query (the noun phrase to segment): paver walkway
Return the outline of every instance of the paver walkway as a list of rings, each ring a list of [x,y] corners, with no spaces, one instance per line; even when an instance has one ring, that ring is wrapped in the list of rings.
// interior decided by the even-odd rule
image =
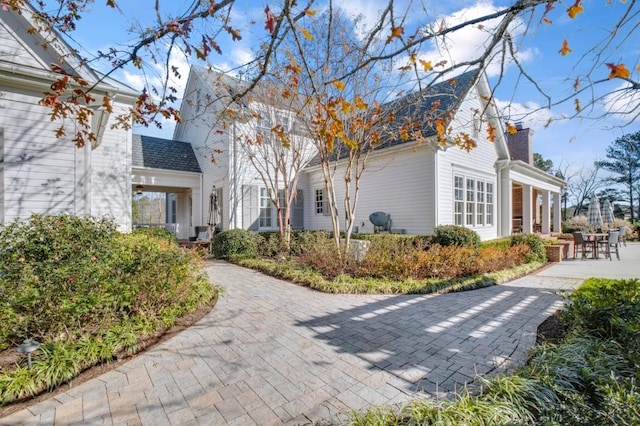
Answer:
[[[372,405],[401,404],[411,399],[457,390],[477,374],[486,374],[524,361],[527,350],[534,342],[537,326],[562,304],[555,291],[574,288],[584,277],[559,277],[531,275],[507,284],[469,292],[441,295],[375,296],[323,294],[229,264],[216,262],[207,269],[212,281],[226,288],[215,308],[197,324],[131,361],[97,378],[1,419],[0,424],[76,424],[223,425],[340,423],[349,409],[362,409]]]

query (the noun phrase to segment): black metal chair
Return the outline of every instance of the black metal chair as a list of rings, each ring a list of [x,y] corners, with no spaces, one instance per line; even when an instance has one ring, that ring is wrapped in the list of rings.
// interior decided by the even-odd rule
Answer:
[[[384,212],[378,211],[370,214],[369,219],[372,224],[373,224],[374,228],[374,233],[381,232],[391,232],[391,219],[390,215]]]

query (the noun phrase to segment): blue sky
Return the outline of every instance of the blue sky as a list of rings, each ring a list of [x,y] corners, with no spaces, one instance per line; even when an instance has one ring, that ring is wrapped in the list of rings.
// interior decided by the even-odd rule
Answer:
[[[622,44],[613,44],[606,49],[604,56],[595,58],[589,50],[606,36],[613,26],[613,21],[627,5],[615,0],[608,5],[606,0],[584,1],[585,12],[572,21],[565,12],[570,3],[560,4],[549,15],[552,25],[540,24],[541,10],[531,17],[524,17],[519,26],[510,29],[516,41],[525,29],[527,20],[531,19],[524,42],[518,46],[518,58],[528,73],[544,91],[553,95],[572,95],[572,83],[576,76],[584,77],[589,69],[593,69],[592,78],[607,78],[606,62],[626,64],[636,81],[639,77],[636,67],[640,62],[640,45],[637,34],[633,34]],[[573,97],[566,104],[546,109],[545,98],[521,77],[513,65],[506,69],[504,80],[497,86],[496,99],[500,107],[510,106],[511,114],[525,111],[529,114],[521,119],[524,125],[534,130],[534,151],[553,161],[556,166],[570,164],[573,168],[590,167],[595,159],[604,159],[606,147],[616,138],[624,134],[640,131],[640,123],[617,119],[613,116],[598,120],[576,118],[569,120],[561,118],[574,114]],[[128,34],[129,28],[154,21],[153,1],[121,1],[122,13],[105,7],[102,0],[97,0],[90,13],[84,15],[74,35],[75,41],[74,47],[82,46],[86,53],[136,40],[134,35]],[[232,16],[232,25],[241,29],[243,40],[233,43],[225,33],[216,38],[225,54],[212,56],[212,63],[222,69],[229,69],[251,57],[252,49],[267,37],[263,26],[265,1],[236,0]],[[505,1],[478,1],[430,2],[425,9],[416,1],[412,2],[411,13],[407,15],[407,28],[418,22],[445,22],[449,25],[494,9]],[[450,50],[443,57],[452,60],[462,60],[472,54],[482,40],[481,31],[471,28],[450,41]],[[352,0],[341,5],[349,12],[363,14],[363,22],[374,22],[378,14],[378,8],[387,2]],[[143,80],[140,73],[132,69],[117,73],[116,78],[139,88]],[[170,138],[173,126],[167,125],[161,132],[156,129],[137,128],[135,132]],[[162,7],[173,9],[172,14],[191,5],[190,1],[161,2]],[[178,86],[185,84],[189,66],[183,59],[177,58],[183,77]],[[614,79],[601,85],[599,90],[610,90],[623,85],[622,81]],[[558,53],[565,38],[574,52],[564,57]],[[490,82],[495,85],[497,81],[498,69],[489,69]],[[423,52],[425,59],[444,53],[434,48],[428,52]],[[590,115],[596,115],[607,105],[603,104],[590,111]],[[583,94],[578,96],[583,104],[587,103],[589,95]],[[399,11],[408,1],[396,0]],[[545,123],[552,117],[552,124],[545,128]],[[636,105],[640,98],[636,97],[630,101]]]

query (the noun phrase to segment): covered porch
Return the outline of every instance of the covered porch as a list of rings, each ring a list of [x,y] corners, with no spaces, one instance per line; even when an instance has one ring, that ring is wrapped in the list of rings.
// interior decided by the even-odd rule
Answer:
[[[202,187],[201,174],[196,173],[154,170],[143,170],[134,168],[132,176],[132,201],[140,200],[144,198],[146,202],[142,208],[149,208],[150,212],[143,211],[136,215],[134,210],[133,228],[142,227],[162,227],[173,233],[180,240],[187,240],[195,235],[195,227],[205,225],[202,215]]]
[[[500,192],[502,200],[500,204],[499,233],[502,237],[517,233],[535,233],[548,234],[561,232],[561,214],[562,210],[561,199],[562,192],[565,182],[560,179],[521,161],[516,160],[507,162],[500,172]]]

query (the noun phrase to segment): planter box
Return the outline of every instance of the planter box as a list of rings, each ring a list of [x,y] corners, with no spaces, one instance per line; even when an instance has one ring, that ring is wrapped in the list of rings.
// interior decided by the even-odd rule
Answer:
[[[570,253],[572,253],[572,249],[573,241],[561,241],[557,243],[552,245],[547,245],[545,246],[547,258],[548,262],[559,262],[568,258]]]

